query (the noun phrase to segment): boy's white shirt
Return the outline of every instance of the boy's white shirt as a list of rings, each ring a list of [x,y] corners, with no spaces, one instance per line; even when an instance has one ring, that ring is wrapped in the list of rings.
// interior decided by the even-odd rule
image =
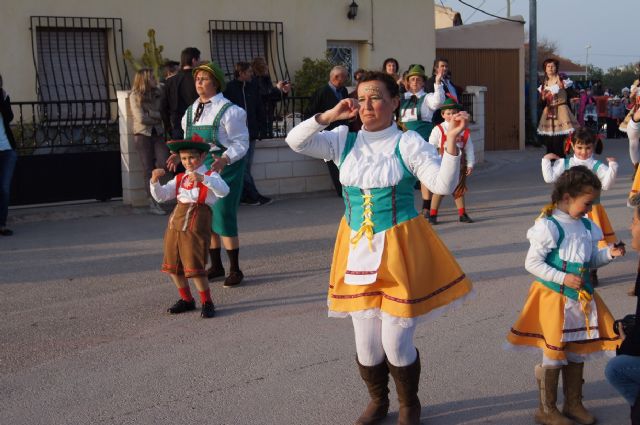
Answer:
[[[162,185],[158,182],[149,184],[152,197],[158,202],[164,202],[177,198],[178,202],[183,203],[198,203],[199,191],[197,183],[193,183],[193,188],[187,189],[181,186],[176,197],[176,192],[177,176],[170,181],[165,185]],[[203,185],[208,189],[205,201],[206,205],[214,205],[218,198],[226,196],[229,192],[229,188],[227,184],[216,171],[208,175],[205,174],[208,170],[206,166],[202,165],[193,172],[203,175]],[[188,181],[187,173],[184,174],[182,186]]]
[[[597,176],[601,182],[602,186],[602,190],[608,190],[614,183],[617,175],[618,163],[614,161],[610,161],[608,165],[603,161],[596,172]],[[557,159],[553,165],[550,160],[543,158],[541,164],[544,181],[547,183],[552,183],[556,181],[565,170],[564,159]],[[597,160],[592,156],[585,160],[578,159],[575,155],[570,157],[569,162],[569,166],[572,167],[580,165],[586,166],[589,170],[593,170],[593,166]]]
[[[468,168],[472,168],[475,163],[475,158],[473,144],[470,134],[464,149],[467,166]],[[428,141],[432,145],[439,151],[442,138],[442,132],[438,129],[436,124],[432,130]],[[449,126],[448,122],[444,121],[441,124],[444,130],[445,134],[448,132]],[[458,148],[462,148],[462,142],[457,142],[456,144]]]

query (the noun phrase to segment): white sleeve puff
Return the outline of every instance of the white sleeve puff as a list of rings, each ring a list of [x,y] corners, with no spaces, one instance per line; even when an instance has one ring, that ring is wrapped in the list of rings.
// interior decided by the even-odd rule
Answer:
[[[527,237],[530,242],[530,247],[525,260],[525,267],[528,272],[539,278],[557,283],[562,285],[566,274],[563,272],[555,269],[545,263],[545,259],[551,250],[557,247],[557,241],[559,237],[559,233],[557,228],[554,223],[546,219],[538,219],[533,226],[527,232]]]
[[[443,195],[450,195],[454,190],[458,182],[460,167],[460,155],[455,156],[445,152],[442,159],[435,147],[427,142],[417,133],[413,131],[407,131],[402,137],[399,148],[403,160],[411,172],[433,193]]]
[[[608,247],[600,249],[598,247],[598,242],[604,238],[603,233],[601,229],[596,223],[589,219],[591,223],[591,254],[592,252],[590,261],[593,268],[597,268],[605,265],[611,262],[613,258]]]
[[[608,166],[603,163],[599,166],[597,171],[597,175],[602,185],[602,190],[608,190],[613,184],[617,176],[618,164],[616,161],[610,161]]]
[[[285,140],[292,150],[299,153],[316,158],[323,159],[327,161],[331,160],[338,164],[341,155],[345,145],[348,131],[348,126],[339,126],[330,131],[323,131],[327,126],[318,123],[315,115],[297,125],[290,131]]]

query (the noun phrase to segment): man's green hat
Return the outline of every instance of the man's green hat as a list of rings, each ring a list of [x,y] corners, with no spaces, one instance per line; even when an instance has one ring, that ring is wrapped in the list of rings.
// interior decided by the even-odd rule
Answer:
[[[415,65],[411,65],[411,66],[407,72],[406,77],[407,79],[412,76],[419,76],[426,80],[425,70],[423,66],[418,64],[413,64]]]
[[[447,98],[444,102],[440,108],[441,110],[454,109],[459,110],[459,111],[463,109],[462,105],[458,103],[456,99],[452,97],[447,97]]]
[[[226,84],[224,76],[224,72],[222,70],[218,65],[213,62],[208,62],[208,63],[200,65],[192,70],[194,77],[195,77],[196,72],[201,71],[205,71],[209,73],[216,79],[220,86],[219,91],[220,92],[224,91]]]
[[[194,149],[199,150],[203,152],[208,152],[211,148],[210,144],[204,141],[204,139],[197,134],[193,134],[192,139],[188,140],[171,140],[166,143],[170,151],[174,152],[178,152],[182,150],[187,150]]]

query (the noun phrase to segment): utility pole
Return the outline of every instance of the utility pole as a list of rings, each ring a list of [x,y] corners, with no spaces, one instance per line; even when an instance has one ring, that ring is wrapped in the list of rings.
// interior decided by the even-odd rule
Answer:
[[[532,141],[535,139],[537,124],[537,87],[538,85],[537,72],[537,7],[536,0],[529,0],[529,74],[528,89],[529,111],[529,120],[531,132],[530,136]]]
[[[511,15],[511,0],[507,0],[507,17],[510,17]]]
[[[589,44],[588,43],[585,47],[586,51],[585,71],[585,78],[588,82],[589,78],[589,52],[592,46]]]

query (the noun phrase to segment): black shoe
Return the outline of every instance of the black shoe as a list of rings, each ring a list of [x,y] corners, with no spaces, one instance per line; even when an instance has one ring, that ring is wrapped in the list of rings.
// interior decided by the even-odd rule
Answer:
[[[423,207],[421,214],[424,218],[429,219],[430,213],[428,209],[424,209]]]
[[[267,205],[272,203],[273,202],[272,198],[266,197],[261,195],[258,199],[258,205],[261,206]]]
[[[188,301],[182,300],[184,299],[179,299],[176,303],[167,310],[168,313],[173,314],[178,314],[189,311],[195,310],[195,300]]]
[[[213,267],[208,270],[207,277],[209,282],[213,282],[214,281],[218,278],[223,277],[225,276],[225,272],[224,268],[216,269],[215,270]]]
[[[459,221],[465,223],[473,223],[474,221],[465,213],[463,213],[463,214],[459,216]]]
[[[431,225],[437,225],[438,223],[437,219],[437,215],[429,215],[428,220]]]
[[[208,302],[202,303],[201,312],[201,317],[204,318],[211,318],[215,316],[215,308],[213,302]]]
[[[240,205],[257,206],[262,205],[259,199],[253,200],[248,198],[244,198],[240,200]]]
[[[224,287],[233,287],[239,285],[242,281],[244,277],[243,272],[239,270],[237,271],[231,271],[229,275],[225,280],[223,286]]]
[[[13,235],[13,231],[5,227],[5,228],[0,229],[0,235],[5,236],[9,236]]]

